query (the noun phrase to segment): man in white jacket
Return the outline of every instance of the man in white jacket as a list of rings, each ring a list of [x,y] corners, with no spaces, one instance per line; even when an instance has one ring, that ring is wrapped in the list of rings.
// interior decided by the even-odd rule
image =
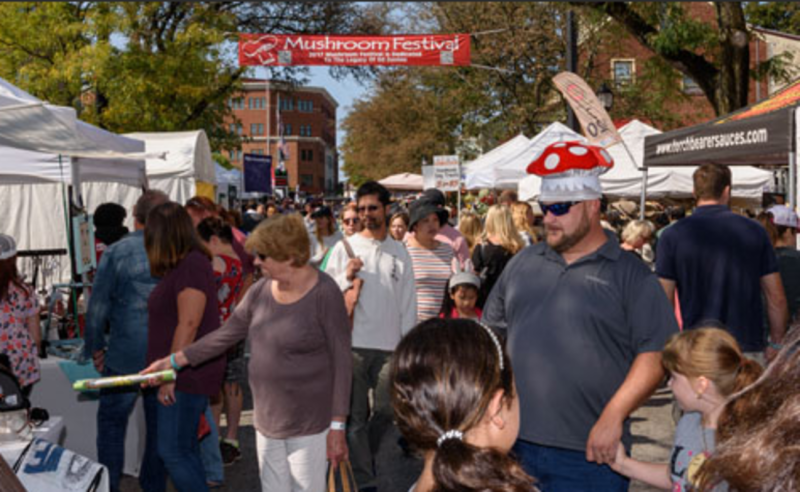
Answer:
[[[351,288],[356,276],[364,282],[354,311],[353,342],[353,384],[347,436],[351,462],[353,466],[356,480],[362,492],[376,491],[376,475],[374,462],[381,440],[392,424],[392,412],[389,400],[389,369],[391,356],[402,336],[415,325],[417,314],[415,286],[411,259],[403,244],[394,240],[388,233],[387,218],[391,195],[386,188],[374,181],[363,184],[357,191],[357,208],[364,229],[337,244],[333,249],[327,264],[326,272],[336,280],[343,292]],[[368,394],[371,388],[374,392],[374,405],[370,413]],[[349,243],[353,257],[346,251]]]

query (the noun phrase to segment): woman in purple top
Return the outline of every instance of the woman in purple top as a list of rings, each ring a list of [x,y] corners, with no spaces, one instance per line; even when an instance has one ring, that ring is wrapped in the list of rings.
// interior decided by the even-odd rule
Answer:
[[[148,303],[148,339],[147,362],[151,363],[185,347],[217,329],[220,324],[216,299],[216,288],[210,255],[200,241],[187,212],[177,203],[169,202],[152,209],[147,218],[144,238],[152,276],[161,279],[150,295]],[[222,383],[225,358],[218,356],[182,372],[175,383],[165,384],[158,389],[157,395],[151,392],[145,397],[145,404],[157,413],[155,429],[148,429],[148,439],[156,438],[158,453],[178,492],[207,491],[204,468],[201,461],[197,435],[200,418],[208,404],[209,397],[219,393]],[[166,474],[163,483],[153,484],[153,490],[165,490]]]
[[[264,275],[247,293],[221,329],[187,347],[175,346],[172,355],[152,363],[143,373],[147,373],[174,367],[189,371],[195,370],[249,335],[251,343],[251,356],[248,368],[249,382],[253,393],[257,449],[262,488],[266,492],[318,492],[325,489],[325,459],[335,466],[348,455],[345,433],[345,422],[349,412],[352,375],[351,331],[342,292],[332,278],[310,265],[310,240],[302,218],[297,214],[275,216],[261,223],[248,237],[247,248],[257,253],[256,264]]]

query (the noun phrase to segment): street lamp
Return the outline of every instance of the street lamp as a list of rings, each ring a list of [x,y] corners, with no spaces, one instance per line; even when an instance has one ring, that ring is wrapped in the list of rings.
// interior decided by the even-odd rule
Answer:
[[[602,104],[605,110],[608,111],[612,108],[613,105],[614,95],[605,82],[603,82],[600,88],[596,94],[599,100]]]

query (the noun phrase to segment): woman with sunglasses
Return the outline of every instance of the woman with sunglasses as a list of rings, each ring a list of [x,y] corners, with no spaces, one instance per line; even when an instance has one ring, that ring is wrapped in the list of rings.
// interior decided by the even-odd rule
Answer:
[[[483,235],[480,242],[473,250],[471,259],[475,270],[481,280],[481,286],[477,306],[482,309],[492,288],[510,259],[526,245],[514,225],[511,212],[508,207],[500,205],[492,205],[486,215]]]
[[[143,373],[149,373],[170,368],[189,371],[216,357],[249,335],[251,343],[251,357],[248,369],[250,386],[253,393],[257,449],[262,491],[318,492],[325,489],[326,458],[334,467],[348,456],[345,434],[345,423],[349,411],[352,374],[351,331],[342,293],[334,279],[309,264],[310,242],[302,217],[298,214],[278,215],[263,222],[248,236],[247,249],[256,252],[256,263],[264,276],[250,289],[226,323],[213,334],[151,364]]]
[[[356,203],[350,203],[342,210],[342,230],[344,233],[345,237],[349,237],[356,233],[360,232],[363,228],[360,218],[358,214]]]

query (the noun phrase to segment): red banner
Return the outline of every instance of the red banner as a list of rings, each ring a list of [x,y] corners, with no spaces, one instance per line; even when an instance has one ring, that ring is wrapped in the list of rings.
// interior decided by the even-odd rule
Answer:
[[[294,35],[261,34],[240,34],[239,45],[239,66],[337,65],[469,66],[470,62],[470,36],[466,34],[434,35],[366,36]]]

